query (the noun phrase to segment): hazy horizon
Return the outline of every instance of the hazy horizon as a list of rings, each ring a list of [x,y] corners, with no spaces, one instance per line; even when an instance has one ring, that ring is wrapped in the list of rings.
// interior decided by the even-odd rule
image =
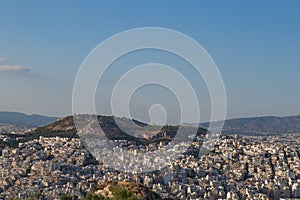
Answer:
[[[241,119],[246,118],[253,118],[270,117],[278,117],[282,118],[287,117],[295,117],[300,116],[300,114],[296,115],[286,115],[278,116],[270,115],[254,116],[245,116],[230,118],[227,117],[225,120]],[[38,113],[26,113],[22,112],[14,111],[1,110],[0,112],[4,112],[19,113],[25,114],[29,116],[32,115],[39,115],[47,117],[54,117],[59,119],[60,118],[68,117],[69,116],[74,116],[71,113],[66,115],[60,116],[54,116],[46,115]],[[137,120],[141,122],[145,123],[147,122],[139,119],[133,118],[131,119]],[[210,121],[200,121],[200,123],[207,123]],[[103,116],[111,116],[109,115],[101,115]],[[183,124],[186,123],[190,123],[188,122],[183,122]],[[119,117],[125,117],[123,116],[116,116]],[[98,114],[100,115],[102,114]]]

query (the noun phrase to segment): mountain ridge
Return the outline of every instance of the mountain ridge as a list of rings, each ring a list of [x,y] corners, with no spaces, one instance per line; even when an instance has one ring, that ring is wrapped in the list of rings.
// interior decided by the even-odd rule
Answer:
[[[293,116],[269,116],[249,117],[245,117],[229,119],[225,120],[223,131],[224,134],[247,133],[259,134],[266,133],[293,133],[300,132],[300,115]],[[37,114],[29,115],[19,112],[0,111],[0,124],[20,125],[30,127],[46,127],[50,130],[58,131],[62,131],[65,129],[71,129],[75,128],[73,122],[72,116],[63,117],[59,119],[55,117],[49,117]],[[197,124],[187,123],[182,125],[197,126],[202,127],[207,129],[209,125],[209,122],[206,122]],[[137,120],[131,120],[136,124],[142,127],[147,125],[146,124]],[[217,124],[220,122],[212,122],[212,126]],[[57,128],[52,126],[57,125]],[[58,121],[63,120],[60,122]]]
[[[252,117],[234,118],[225,120],[224,124],[223,133],[239,133],[237,132],[246,133],[252,133],[256,134],[265,133],[295,133],[299,132],[300,134],[300,115],[296,115],[294,116],[272,116]],[[208,128],[209,122],[204,122],[206,123],[200,123],[199,126],[201,126],[205,128]],[[219,123],[217,122],[212,122],[212,126],[215,123]]]
[[[37,114],[34,114],[28,115],[24,113],[19,112],[1,111],[0,114],[0,123],[5,124],[15,125],[19,125],[31,127],[45,126],[57,120],[57,118],[55,117],[50,117]]]

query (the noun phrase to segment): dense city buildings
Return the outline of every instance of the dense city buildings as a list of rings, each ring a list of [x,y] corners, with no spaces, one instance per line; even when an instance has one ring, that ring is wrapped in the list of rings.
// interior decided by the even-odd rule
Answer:
[[[138,174],[138,172],[128,173],[108,169],[96,162],[90,154],[84,147],[79,139],[62,138],[58,137],[47,138],[43,137],[22,143],[16,148],[6,147],[0,150],[0,199],[15,197],[23,198],[36,194],[41,194],[49,199],[60,199],[61,194],[67,194],[83,197],[88,193],[94,192],[99,183],[107,181],[125,181],[143,184],[164,198],[177,199],[272,199],[300,197],[300,166],[299,151],[300,137],[296,134],[281,135],[264,137],[247,137],[241,138],[237,137],[221,136],[212,151],[205,155],[198,157],[195,153],[199,148],[204,137],[198,137],[184,156],[158,172]],[[120,140],[115,143],[120,145]],[[134,147],[134,143],[128,146]],[[122,140],[123,145],[127,142]]]

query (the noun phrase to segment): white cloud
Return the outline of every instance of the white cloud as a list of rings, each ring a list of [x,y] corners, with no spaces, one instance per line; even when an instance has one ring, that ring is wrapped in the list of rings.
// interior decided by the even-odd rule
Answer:
[[[25,72],[30,71],[29,69],[23,66],[17,65],[0,65],[0,73],[1,71],[8,72]]]
[[[4,57],[0,57],[0,62],[4,62],[8,60],[8,59]]]

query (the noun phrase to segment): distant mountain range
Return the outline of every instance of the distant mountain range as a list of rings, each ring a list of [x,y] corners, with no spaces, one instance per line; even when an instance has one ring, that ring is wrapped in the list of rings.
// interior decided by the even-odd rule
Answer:
[[[292,133],[300,133],[300,116],[274,117],[276,116],[267,116],[263,117],[252,117],[244,118],[230,119],[225,121],[224,126],[223,133],[230,134],[240,133],[245,134],[269,134]],[[209,123],[205,123],[200,123],[199,126],[206,128],[208,128]]]
[[[45,126],[57,120],[57,118],[55,117],[50,117],[39,115],[34,114],[32,115],[27,115],[23,113],[15,112],[0,112],[0,124],[6,124],[23,126],[34,127]]]
[[[266,116],[264,117],[254,117],[242,118],[230,119],[226,120],[224,126],[223,133],[230,134],[234,134],[238,133],[245,134],[254,134],[291,133],[300,133],[300,116],[274,117],[276,116]],[[23,126],[34,127],[40,127],[49,125],[46,129],[58,131],[56,129],[74,129],[73,120],[71,117],[63,118],[58,122],[55,121],[59,118],[54,117],[50,117],[39,115],[27,115],[23,113],[15,112],[0,112],[0,124],[7,124]],[[184,124],[186,125],[199,126],[207,129],[209,124],[207,121],[206,123],[194,124]],[[133,119],[134,122],[142,127],[146,125]],[[112,123],[110,117],[106,117],[106,122]],[[52,126],[59,125],[56,127]]]

